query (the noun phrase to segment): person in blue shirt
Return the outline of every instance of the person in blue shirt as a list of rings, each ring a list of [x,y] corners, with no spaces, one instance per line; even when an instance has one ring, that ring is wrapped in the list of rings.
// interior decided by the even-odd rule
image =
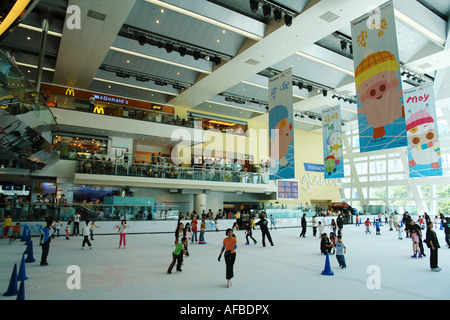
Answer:
[[[380,223],[379,219],[376,219],[375,225],[376,227],[376,235],[381,235],[380,230]]]
[[[52,230],[50,226],[51,226],[52,222],[51,220],[46,220],[46,224],[45,225],[41,230],[40,241],[40,245],[42,248],[41,263],[39,265],[44,266],[48,265],[47,258],[50,248],[50,244],[52,236]]]

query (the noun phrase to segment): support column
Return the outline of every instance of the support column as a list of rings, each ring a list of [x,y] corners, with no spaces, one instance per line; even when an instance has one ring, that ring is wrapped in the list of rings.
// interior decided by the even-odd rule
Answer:
[[[36,89],[39,94],[40,91],[41,82],[42,78],[42,74],[44,63],[46,46],[47,38],[49,27],[49,20],[45,17],[42,21],[42,29],[40,47],[39,57],[38,68],[36,83]]]
[[[195,194],[194,197],[194,210],[196,211],[197,217],[201,217],[201,214],[204,209],[206,213],[206,195],[205,193],[201,193],[199,194]]]

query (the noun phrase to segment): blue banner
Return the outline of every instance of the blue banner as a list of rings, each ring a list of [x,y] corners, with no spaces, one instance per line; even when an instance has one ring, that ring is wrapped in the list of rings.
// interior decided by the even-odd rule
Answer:
[[[292,69],[288,70],[269,79],[269,150],[270,166],[269,168],[270,180],[287,179],[295,177],[294,146],[293,104],[292,77]]]
[[[407,141],[402,84],[399,63],[399,59],[393,1],[388,2],[355,20],[351,24],[353,48],[353,57],[355,69],[355,80],[357,97],[360,146],[360,152],[365,152],[407,146]]]

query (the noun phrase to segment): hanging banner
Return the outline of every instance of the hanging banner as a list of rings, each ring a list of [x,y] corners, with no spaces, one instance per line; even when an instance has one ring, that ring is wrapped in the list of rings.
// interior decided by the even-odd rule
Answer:
[[[357,98],[360,145],[360,152],[365,152],[407,146],[407,141],[401,77],[395,23],[393,1],[388,2],[357,19],[351,22],[351,27],[355,73],[355,79]]]
[[[325,167],[324,175],[325,179],[344,178],[343,144],[342,141],[341,116],[340,107],[333,107],[322,110],[322,124],[323,146],[324,167]]]
[[[294,148],[293,104],[292,77],[292,69],[289,69],[269,79],[269,148],[270,166],[269,168],[270,180],[295,178]]]
[[[414,88],[404,92],[405,105],[406,109],[406,125],[408,140],[408,151],[409,177],[443,176],[437,121],[435,107],[434,92],[433,85],[429,85],[422,87]]]

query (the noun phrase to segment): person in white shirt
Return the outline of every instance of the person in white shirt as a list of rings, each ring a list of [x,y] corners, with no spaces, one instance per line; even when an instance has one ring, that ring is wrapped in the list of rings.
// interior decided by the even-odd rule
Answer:
[[[83,236],[84,238],[82,244],[82,250],[84,247],[86,243],[89,247],[89,249],[92,249],[92,246],[89,240],[89,239],[91,232],[91,224],[90,226],[89,221],[87,218],[86,223],[86,224],[83,229]]]
[[[126,230],[127,226],[126,221],[125,219],[122,219],[121,223],[118,227],[117,225],[118,230],[118,234],[120,234],[119,247],[118,246],[119,250],[123,241],[124,247],[125,249],[126,247]]]
[[[78,237],[79,233],[79,229],[80,215],[77,211],[74,216],[74,231],[73,235],[77,235]]]

